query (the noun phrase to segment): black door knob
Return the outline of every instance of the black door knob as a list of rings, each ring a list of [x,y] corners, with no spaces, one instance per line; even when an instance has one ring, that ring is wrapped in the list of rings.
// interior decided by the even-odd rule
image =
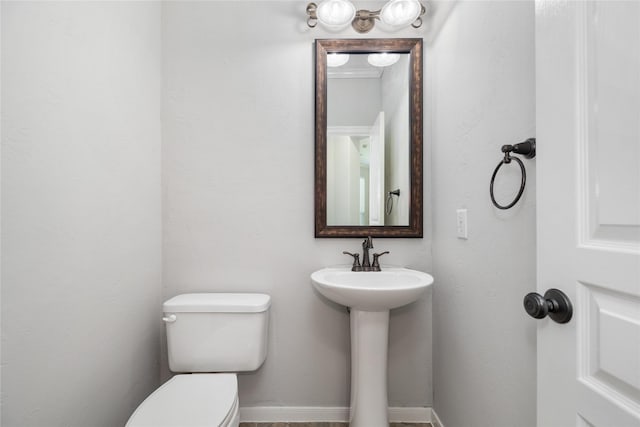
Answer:
[[[537,319],[542,319],[548,315],[551,319],[558,323],[566,323],[571,320],[573,311],[571,302],[565,293],[557,289],[550,289],[545,292],[544,297],[537,293],[529,293],[524,298],[523,304],[526,311],[529,315]]]

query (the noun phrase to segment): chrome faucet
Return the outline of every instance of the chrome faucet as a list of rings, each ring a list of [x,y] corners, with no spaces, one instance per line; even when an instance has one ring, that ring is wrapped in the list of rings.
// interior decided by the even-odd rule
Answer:
[[[363,241],[362,246],[363,250],[362,265],[360,263],[359,254],[343,251],[343,254],[349,255],[353,257],[352,271],[381,271],[379,263],[379,257],[390,252],[386,251],[380,253],[373,253],[373,264],[371,264],[369,253],[369,249],[373,249],[372,238],[373,237],[369,236]]]

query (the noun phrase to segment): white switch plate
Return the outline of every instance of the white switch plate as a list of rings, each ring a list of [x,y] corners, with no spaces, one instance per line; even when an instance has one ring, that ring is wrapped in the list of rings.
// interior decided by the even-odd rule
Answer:
[[[467,222],[467,209],[457,209],[457,218],[456,222],[457,228],[457,237],[461,239],[468,239]]]

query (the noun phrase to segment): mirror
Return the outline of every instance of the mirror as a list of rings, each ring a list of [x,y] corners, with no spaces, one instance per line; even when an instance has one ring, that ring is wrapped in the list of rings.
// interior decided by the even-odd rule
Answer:
[[[315,173],[315,237],[423,237],[422,173],[423,151],[423,139],[422,39],[336,39],[332,40],[316,40]]]

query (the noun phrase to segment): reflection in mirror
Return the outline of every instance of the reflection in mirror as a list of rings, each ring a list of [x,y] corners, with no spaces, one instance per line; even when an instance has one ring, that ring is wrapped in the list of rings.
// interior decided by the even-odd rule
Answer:
[[[422,45],[420,39],[360,40],[316,40],[316,237],[378,236],[383,237],[422,237]]]
[[[409,195],[409,96],[409,54],[339,54],[349,59],[334,67],[328,61],[327,80],[327,225],[355,225],[360,226],[409,225],[408,198],[396,196],[397,200],[390,196],[391,191],[400,190],[400,194]]]

